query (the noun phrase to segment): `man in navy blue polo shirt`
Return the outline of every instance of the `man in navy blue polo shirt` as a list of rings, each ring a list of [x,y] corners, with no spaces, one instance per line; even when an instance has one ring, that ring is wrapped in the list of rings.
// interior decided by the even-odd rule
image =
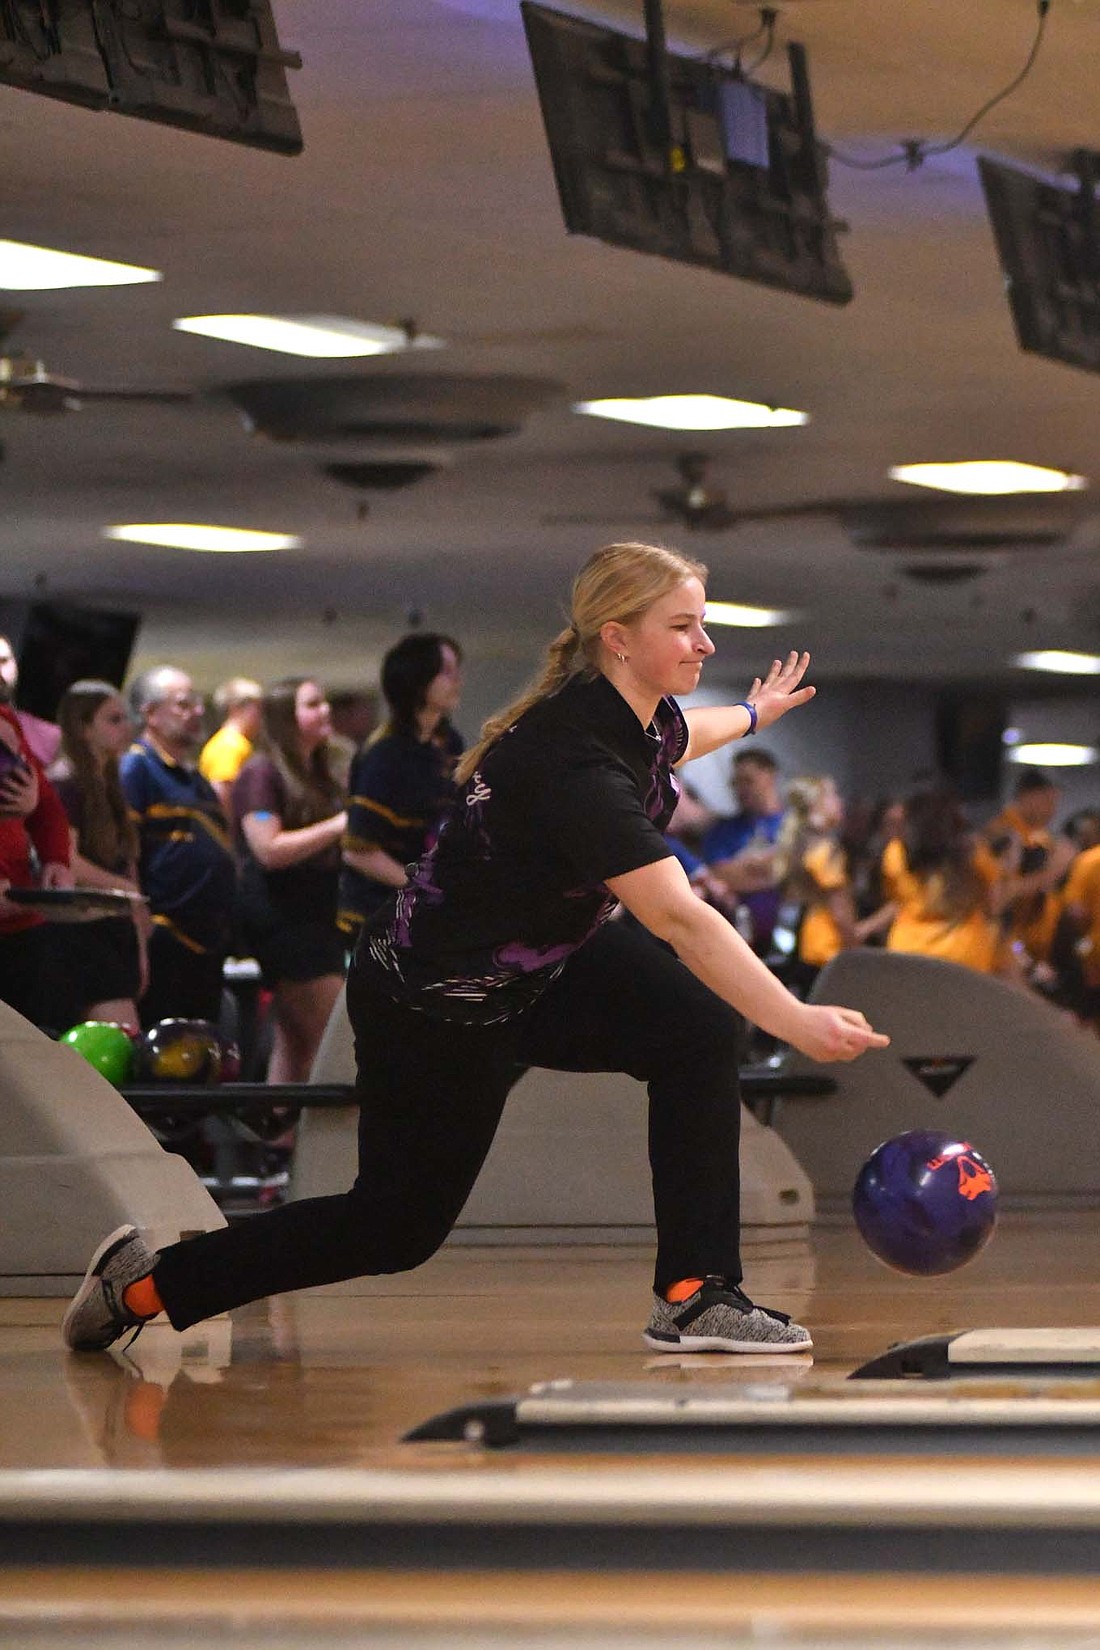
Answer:
[[[217,794],[195,765],[202,742],[202,702],[186,673],[168,665],[145,671],[130,687],[130,708],[143,733],[120,762],[120,784],[140,834],[139,881],[149,901],[154,929],[149,944],[150,982],[140,1006],[143,1023],[148,1026],[167,1016],[218,1019],[222,986],[222,970],[229,943],[237,871],[226,822]]]

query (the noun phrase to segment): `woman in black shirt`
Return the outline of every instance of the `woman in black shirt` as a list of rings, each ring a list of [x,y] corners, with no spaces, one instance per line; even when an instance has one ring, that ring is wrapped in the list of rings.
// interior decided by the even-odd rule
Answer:
[[[353,945],[365,921],[408,880],[408,870],[432,842],[435,828],[454,796],[453,772],[464,745],[451,721],[461,693],[461,649],[452,638],[434,633],[415,633],[401,639],[382,659],[381,685],[389,713],[385,723],[354,757],[349,776],[348,827],[343,841],[338,922]]]
[[[768,972],[729,923],[694,895],[663,834],[679,791],[674,766],[769,724],[813,695],[802,683],[808,655],[776,661],[738,706],[681,711],[674,696],[693,691],[712,647],[703,625],[705,568],[665,549],[627,543],[597,551],[575,581],[571,624],[553,641],[543,676],[530,692],[490,723],[457,770],[458,800],[409,882],[363,931],[349,980],[348,1005],[355,1031],[361,1116],[359,1177],[346,1195],[297,1202],[152,1254],[131,1226],[103,1243],[64,1322],[69,1346],[99,1348],[162,1308],[177,1329],[270,1292],[416,1267],[442,1244],[462,1208],[490,1146],[507,1095],[527,1065],[579,1071],[625,1071],[647,1083],[658,1248],[647,1344],[661,1350],[804,1351],[809,1332],[751,1301],[739,1288],[738,1063],[743,1014],[816,1059],[848,1059],[886,1043],[855,1010],[800,1003]],[[608,918],[619,901],[679,956]]]

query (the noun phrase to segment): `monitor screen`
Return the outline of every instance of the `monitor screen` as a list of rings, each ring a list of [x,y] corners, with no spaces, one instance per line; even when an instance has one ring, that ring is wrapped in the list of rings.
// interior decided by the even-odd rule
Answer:
[[[286,69],[301,67],[297,53],[282,50],[268,0],[127,0],[66,0],[46,6],[39,0],[4,0],[0,5],[0,82],[94,109],[105,109],[289,154],[301,152],[303,138],[288,89]]]
[[[92,677],[122,687],[140,622],[137,614],[100,611],[56,603],[0,604],[0,623],[9,634],[18,660],[19,674],[16,702],[20,708],[52,722],[62,694],[74,681]]]
[[[1087,178],[1074,187],[1043,180],[1019,169],[979,157],[979,170],[1018,341],[1021,349],[1093,371],[1100,371],[1100,205]]]
[[[792,92],[767,89],[714,62],[666,54],[669,133],[664,142],[646,42],[524,0],[522,11],[566,228],[620,246],[694,264],[836,304],[848,303],[854,293],[836,246],[840,226],[827,209],[825,159],[815,137],[804,51],[791,45]]]

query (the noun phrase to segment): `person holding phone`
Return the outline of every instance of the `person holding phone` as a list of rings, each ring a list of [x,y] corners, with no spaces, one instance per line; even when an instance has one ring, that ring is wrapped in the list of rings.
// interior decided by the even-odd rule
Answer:
[[[6,683],[0,677],[0,888],[60,888],[72,886],[69,828],[66,813],[38,758],[34,754],[9,700]],[[33,1021],[39,1017],[45,1000],[39,916],[16,906],[0,894],[0,999]],[[36,877],[32,849],[40,868]]]

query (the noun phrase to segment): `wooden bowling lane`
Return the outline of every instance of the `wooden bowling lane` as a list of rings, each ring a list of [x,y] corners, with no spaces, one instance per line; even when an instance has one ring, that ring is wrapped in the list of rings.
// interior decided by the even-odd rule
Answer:
[[[994,1241],[970,1267],[943,1279],[904,1280],[874,1263],[845,1223],[816,1230],[811,1247],[760,1249],[750,1256],[746,1284],[761,1300],[792,1311],[815,1330],[816,1358],[652,1357],[639,1342],[648,1307],[649,1253],[637,1248],[449,1248],[422,1270],[261,1303],[182,1335],[154,1325],[115,1357],[66,1356],[59,1344],[60,1300],[0,1301],[0,1641],[127,1650],[189,1642],[325,1643],[524,1644],[646,1644],[791,1641],[902,1644],[950,1631],[975,1644],[1012,1644],[1021,1622],[1074,1639],[1100,1627],[1100,1476],[1094,1455],[973,1457],[955,1449],[940,1459],[897,1451],[684,1456],[666,1451],[548,1454],[399,1441],[412,1426],[453,1406],[516,1395],[545,1380],[657,1384],[673,1392],[770,1383],[799,1391],[826,1382],[865,1399],[867,1384],[841,1378],[892,1342],[972,1327],[1100,1325],[1100,1231],[1088,1210],[1006,1216]],[[138,1620],[129,1614],[135,1567],[142,1573]]]
[[[822,1574],[717,1576],[688,1570],[583,1575],[561,1570],[519,1577],[505,1569],[463,1574],[351,1573],[326,1569],[238,1570],[228,1587],[224,1571],[145,1570],[137,1605],[132,1569],[75,1568],[64,1572],[29,1568],[6,1573],[0,1595],[0,1636],[29,1650],[41,1643],[98,1647],[110,1633],[110,1646],[232,1645],[234,1650],[281,1646],[289,1639],[300,1650],[333,1642],[375,1643],[393,1637],[400,1645],[481,1645],[596,1650],[739,1644],[846,1645],[909,1647],[920,1644],[1029,1647],[1071,1645],[1093,1650],[1100,1614],[1096,1585],[1088,1580],[998,1578],[995,1589],[979,1573],[927,1580],[899,1574],[865,1577]]]

